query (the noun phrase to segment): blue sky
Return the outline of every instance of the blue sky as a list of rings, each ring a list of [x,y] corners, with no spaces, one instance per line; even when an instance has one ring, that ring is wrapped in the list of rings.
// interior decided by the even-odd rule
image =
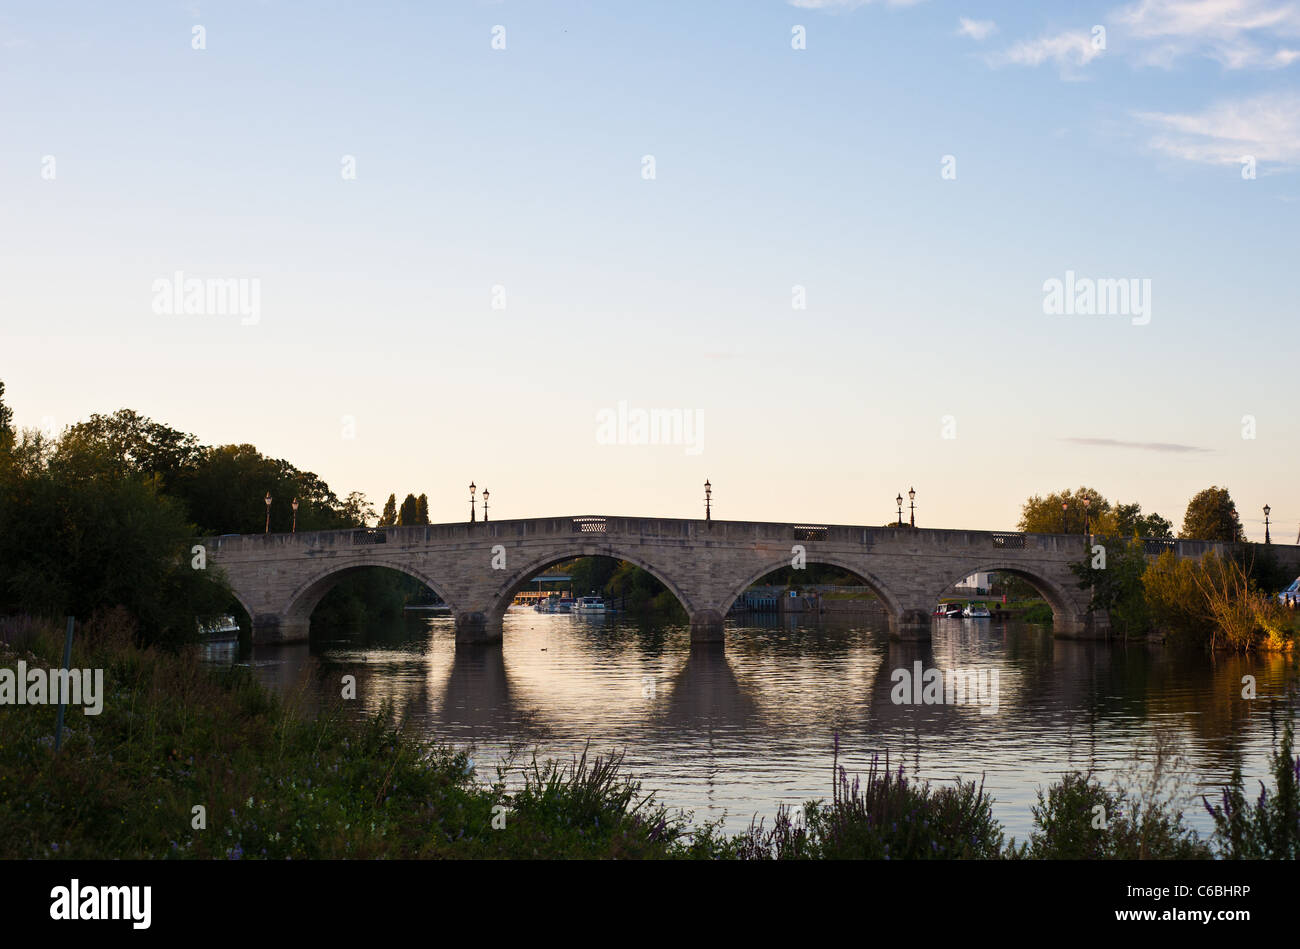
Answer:
[[[1292,475],[1299,461],[1295,285],[1300,184],[1300,6],[1274,0],[1147,0],[1112,4],[744,2],[524,3],[293,4],[10,4],[0,16],[0,373],[20,426],[58,426],[126,406],[217,443],[244,441],[324,476],[338,493],[428,492],[434,519],[461,518],[469,480],[491,488],[498,517],[589,512],[697,516],[705,477],[713,481],[719,517],[883,524],[912,484],[924,526],[1009,528],[1026,496],[1085,483],[1175,520],[1200,487],[1228,485],[1253,536],[1268,502],[1283,540],[1300,520]],[[1150,280],[1150,323],[1126,315],[1044,314],[1044,282],[1078,278]],[[190,278],[259,281],[259,315],[155,313],[153,283],[180,271]],[[597,436],[597,414],[622,404],[701,417],[698,445],[604,444]]]

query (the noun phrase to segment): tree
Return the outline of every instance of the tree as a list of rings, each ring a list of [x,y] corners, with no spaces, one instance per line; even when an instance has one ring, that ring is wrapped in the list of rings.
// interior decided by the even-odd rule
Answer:
[[[374,518],[377,514],[363,492],[354,491],[349,493],[343,504],[343,510],[348,526],[357,527],[368,527],[370,519]]]
[[[1142,633],[1149,627],[1150,619],[1143,583],[1143,576],[1147,568],[1144,543],[1136,536],[1132,536],[1125,544],[1107,543],[1104,548],[1106,559],[1103,566],[1094,567],[1094,555],[1088,551],[1083,562],[1071,565],[1071,569],[1080,580],[1080,587],[1091,591],[1090,610],[1104,610],[1108,613],[1113,629],[1125,636]]]
[[[1224,542],[1240,542],[1246,540],[1237,511],[1227,489],[1213,486],[1196,494],[1188,504],[1180,534],[1182,538]]]
[[[1172,538],[1172,523],[1158,514],[1142,515],[1141,504],[1135,503],[1127,504],[1121,503],[1114,507],[1114,535],[1125,538],[1134,536],[1164,539]]]
[[[430,523],[428,513],[428,502],[427,495],[423,493],[417,498],[416,524],[427,525]]]
[[[203,459],[204,449],[194,435],[181,432],[142,416],[129,409],[121,409],[109,416],[93,415],[86,421],[71,425],[60,440],[60,455],[73,458],[83,452],[102,453],[120,473],[159,477],[161,490],[175,494],[186,473],[193,471]]]
[[[13,414],[12,409],[5,405],[3,399],[5,388],[3,381],[0,381],[0,451],[6,452],[10,450],[15,440],[15,434],[12,424]]]
[[[1017,530],[1029,533],[1083,533],[1085,525],[1085,511],[1083,500],[1088,498],[1087,515],[1088,526],[1093,533],[1111,534],[1115,532],[1115,516],[1110,502],[1094,489],[1082,487],[1075,491],[1054,492],[1045,497],[1034,495],[1025,502]]]
[[[38,459],[29,466],[6,466],[0,473],[0,613],[11,611],[43,615],[74,615],[86,620],[97,610],[122,606],[135,618],[144,641],[156,643],[178,643],[197,639],[196,616],[223,613],[232,599],[216,570],[193,570],[190,555],[194,532],[178,502],[160,492],[157,477],[117,473],[117,460],[104,449],[97,454],[80,445],[76,454],[82,466],[75,468],[56,450],[45,465]]]
[[[401,505],[398,516],[398,524],[401,526],[411,526],[417,523],[417,513],[418,503],[413,494],[408,493]]]
[[[389,498],[386,502],[377,526],[383,527],[396,526],[398,515],[395,494],[390,494]]]

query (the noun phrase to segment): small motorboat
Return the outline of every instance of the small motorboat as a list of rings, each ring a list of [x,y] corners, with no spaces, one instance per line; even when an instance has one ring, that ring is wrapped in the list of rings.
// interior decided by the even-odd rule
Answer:
[[[602,614],[606,612],[606,607],[602,597],[596,596],[585,596],[577,598],[572,608],[572,613],[583,614]]]
[[[962,612],[962,616],[969,618],[990,618],[992,615],[984,603],[969,603]]]

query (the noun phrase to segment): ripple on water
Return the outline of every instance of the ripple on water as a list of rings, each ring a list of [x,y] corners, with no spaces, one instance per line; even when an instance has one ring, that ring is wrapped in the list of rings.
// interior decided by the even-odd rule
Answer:
[[[620,616],[592,618],[508,611],[502,649],[456,649],[450,619],[430,616],[316,639],[309,645],[258,648],[241,658],[225,644],[209,647],[210,662],[249,661],[262,682],[309,709],[336,702],[344,674],[356,675],[358,701],[347,706],[356,716],[373,712],[387,700],[428,736],[458,744],[475,742],[483,774],[520,741],[543,757],[570,758],[590,740],[592,752],[625,751],[627,769],[668,806],[694,812],[697,821],[725,818],[728,831],[740,830],[755,816],[770,819],[779,805],[830,796],[834,735],[839,734],[841,766],[864,773],[875,756],[935,784],[982,779],[1008,834],[1023,839],[1031,828],[1035,792],[1071,770],[1093,770],[1103,781],[1122,780],[1145,745],[1139,766],[1148,767],[1155,733],[1166,730],[1180,741],[1188,796],[1218,789],[1239,762],[1249,786],[1265,775],[1272,738],[1267,699],[1281,696],[1295,678],[1283,658],[1182,656],[1169,650],[1054,640],[1044,628],[981,621],[939,620],[930,645],[890,643],[883,621],[872,618],[728,623],[725,649],[692,649],[688,630]],[[998,710],[985,715],[975,706],[899,705],[891,701],[892,673],[920,662],[923,669],[969,667],[997,672]],[[1211,825],[1198,800],[1186,809],[1189,823],[1205,834]],[[1256,675],[1260,700],[1241,699],[1241,676]]]

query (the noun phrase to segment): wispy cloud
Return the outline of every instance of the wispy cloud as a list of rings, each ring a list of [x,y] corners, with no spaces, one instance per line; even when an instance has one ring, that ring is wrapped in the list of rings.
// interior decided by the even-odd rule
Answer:
[[[1213,58],[1229,69],[1286,67],[1300,58],[1300,5],[1292,0],[1140,0],[1132,5],[1118,10],[1112,17],[1113,22],[1122,26],[1126,36],[1138,42],[1138,59],[1146,64],[1168,66],[1182,56],[1201,55]]]
[[[1109,447],[1126,448],[1169,453],[1207,453],[1214,450],[1208,448],[1170,443],[1129,441],[1107,438],[1094,438],[1070,437],[1063,440],[1071,443],[1099,447]]]
[[[911,6],[924,1],[922,0],[788,0],[789,4],[795,7],[810,9],[850,9],[874,3],[881,3],[891,6]]]
[[[1198,113],[1138,112],[1135,117],[1158,130],[1148,142],[1151,147],[1168,155],[1190,161],[1211,164],[1237,164],[1246,156],[1252,156],[1259,163],[1293,167],[1300,166],[1300,93],[1258,95],[1251,98],[1218,102]]]
[[[982,41],[997,30],[996,22],[989,20],[975,20],[965,17],[960,17],[958,35],[967,36],[977,41]]]
[[[1084,66],[1103,55],[1104,49],[1094,38],[1090,30],[1076,30],[1022,41],[998,53],[993,54],[987,59],[991,66],[1019,65],[1036,67],[1050,61],[1061,67],[1063,75],[1071,74],[1073,69]]]

